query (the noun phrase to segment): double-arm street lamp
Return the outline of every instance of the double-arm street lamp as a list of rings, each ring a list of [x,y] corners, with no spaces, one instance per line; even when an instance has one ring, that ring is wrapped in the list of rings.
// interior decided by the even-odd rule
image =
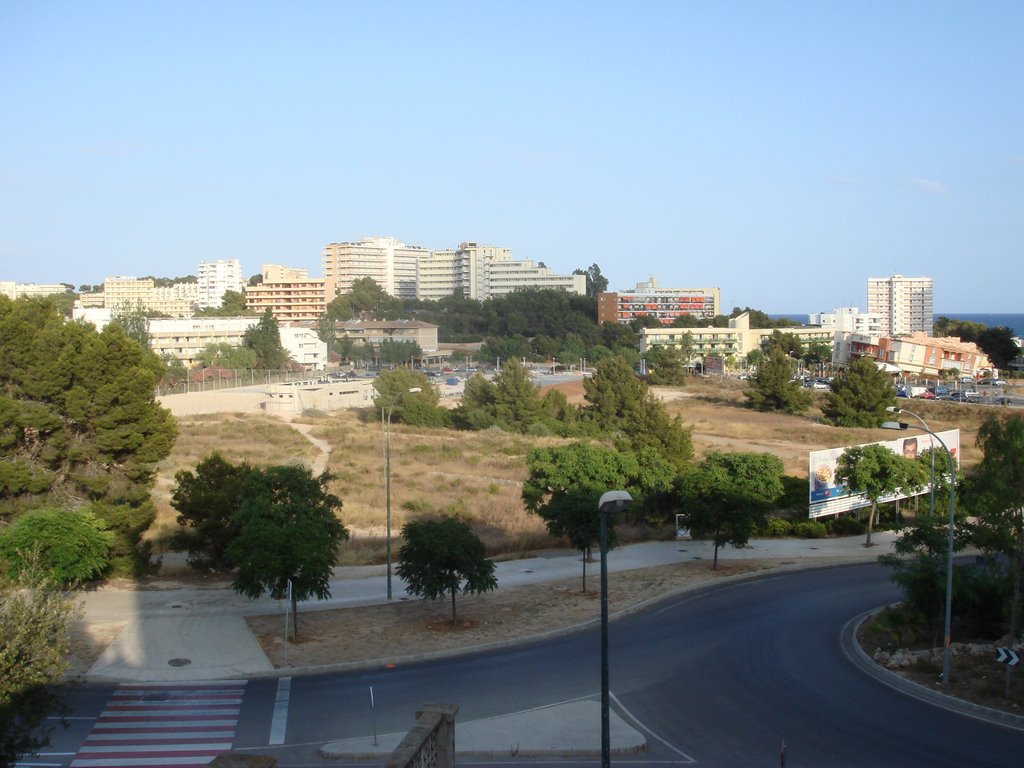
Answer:
[[[631,495],[623,489],[605,492],[600,498],[598,506],[600,522],[600,545],[601,563],[600,567],[601,613],[601,730],[602,768],[610,768],[610,701],[608,647],[608,605],[607,560],[608,549],[607,534],[607,516],[623,510],[633,501]]]
[[[916,429],[927,433],[941,445],[946,454],[949,467],[949,511],[946,574],[946,582],[942,679],[943,685],[948,685],[950,679],[951,625],[955,512],[955,480],[956,466],[951,452],[939,435],[929,429],[923,419],[915,414],[890,406],[889,411],[896,414],[907,413],[921,421],[921,426],[913,426],[905,423],[888,421],[882,424],[882,428],[897,430]],[[932,453],[932,507],[934,512],[934,447]]]
[[[417,393],[423,390],[419,387],[413,387],[403,392],[399,392],[386,407],[385,471],[386,491],[386,566],[387,570],[386,585],[386,594],[387,600],[391,600],[393,595],[392,586],[392,529],[391,506],[391,422],[393,409],[406,393]],[[385,407],[382,403],[382,419],[385,419]]]

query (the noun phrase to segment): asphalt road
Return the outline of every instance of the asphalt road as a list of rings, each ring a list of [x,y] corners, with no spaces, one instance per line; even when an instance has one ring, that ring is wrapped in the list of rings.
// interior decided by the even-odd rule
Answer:
[[[1024,754],[1024,732],[955,714],[901,694],[866,675],[849,661],[840,644],[842,629],[852,617],[898,597],[886,570],[871,565],[796,572],[692,593],[611,623],[611,687],[616,711],[648,736],[648,753],[612,759],[614,763],[726,766],[780,765],[781,744],[786,743],[786,768],[838,766],[1019,766]],[[428,701],[458,703],[461,722],[582,698],[599,698],[599,632],[591,630],[501,651],[400,667],[292,678],[287,723],[282,746],[269,746],[278,681],[266,679],[247,682],[233,747],[275,755],[282,766],[323,765],[315,750],[326,741],[408,729],[417,706]],[[73,693],[74,714],[86,718],[56,740],[48,765],[67,765],[87,724],[113,688],[86,685]],[[506,763],[597,765],[595,758],[539,761],[510,757],[500,760],[459,760],[460,766]],[[376,710],[369,709],[371,686]]]

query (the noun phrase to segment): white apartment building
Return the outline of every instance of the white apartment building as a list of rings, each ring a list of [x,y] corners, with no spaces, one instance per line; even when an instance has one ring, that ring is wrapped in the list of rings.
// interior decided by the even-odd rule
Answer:
[[[13,281],[0,281],[0,295],[6,296],[12,300],[23,297],[40,297],[49,295],[66,293],[67,289],[65,285],[58,284],[17,283]]]
[[[156,286],[152,278],[140,278],[121,276],[105,277],[103,292],[82,294],[79,300],[82,307],[93,308],[105,308],[114,312],[141,310],[147,312],[156,312],[173,317],[189,317],[193,313],[198,296],[198,282],[182,282],[167,286]]]
[[[923,277],[906,277],[897,274],[886,278],[869,278],[867,282],[868,313],[881,315],[885,323],[885,335],[895,337],[918,332],[931,335],[933,325],[933,278]]]
[[[198,287],[197,306],[204,308],[215,308],[221,306],[224,293],[229,290],[241,293],[244,289],[246,282],[243,278],[241,264],[238,259],[220,259],[222,260],[200,262],[197,269]]]
[[[835,333],[833,348],[833,363],[842,364],[849,361],[853,351],[852,346],[854,337],[875,337],[888,335],[888,325],[885,317],[879,314],[861,313],[857,307],[843,307],[834,309],[829,313],[813,313],[809,315],[809,325],[832,329]]]
[[[410,246],[391,237],[370,237],[357,242],[330,243],[322,249],[322,263],[324,278],[333,282],[337,294],[349,293],[355,280],[368,277],[374,280],[389,295],[404,299],[414,299],[417,295],[418,262],[431,252],[419,246]]]
[[[510,248],[466,242],[462,242],[458,249],[432,251],[421,257],[418,264],[417,297],[422,300],[437,300],[456,293],[475,300],[482,300],[510,293],[523,288],[564,290],[583,295],[586,291],[586,275],[558,275],[548,268],[527,260],[514,260]]]

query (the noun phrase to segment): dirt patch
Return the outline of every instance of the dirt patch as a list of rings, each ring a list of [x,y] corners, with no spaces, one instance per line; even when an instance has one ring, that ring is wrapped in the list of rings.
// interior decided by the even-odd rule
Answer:
[[[299,612],[297,641],[288,643],[288,663],[284,662],[283,624],[281,615],[250,617],[246,620],[275,668],[307,667],[379,660],[383,663],[428,654],[435,654],[529,638],[595,621],[600,619],[599,578],[595,565],[588,568],[587,591],[582,591],[582,578],[498,590],[484,595],[459,596],[456,603],[457,621],[452,625],[450,599],[431,601],[402,598],[389,604],[333,610]],[[612,573],[609,577],[609,611],[617,613],[674,591],[744,574],[787,567],[779,560],[746,560],[734,563],[720,563],[716,572],[705,562],[688,562],[654,568]]]

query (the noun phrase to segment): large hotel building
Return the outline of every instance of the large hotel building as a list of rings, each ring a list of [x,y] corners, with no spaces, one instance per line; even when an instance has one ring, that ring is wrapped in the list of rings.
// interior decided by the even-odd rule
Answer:
[[[869,278],[867,282],[867,310],[869,314],[881,315],[887,336],[895,337],[917,333],[931,334],[933,325],[933,282],[931,278],[923,277],[905,277],[900,274],[885,278]]]
[[[720,288],[663,288],[658,285],[656,278],[652,277],[647,281],[638,283],[635,290],[601,293],[598,298],[598,322],[616,322],[625,324],[638,317],[646,315],[656,318],[664,325],[670,325],[679,316],[690,316],[709,320],[720,314]]]

